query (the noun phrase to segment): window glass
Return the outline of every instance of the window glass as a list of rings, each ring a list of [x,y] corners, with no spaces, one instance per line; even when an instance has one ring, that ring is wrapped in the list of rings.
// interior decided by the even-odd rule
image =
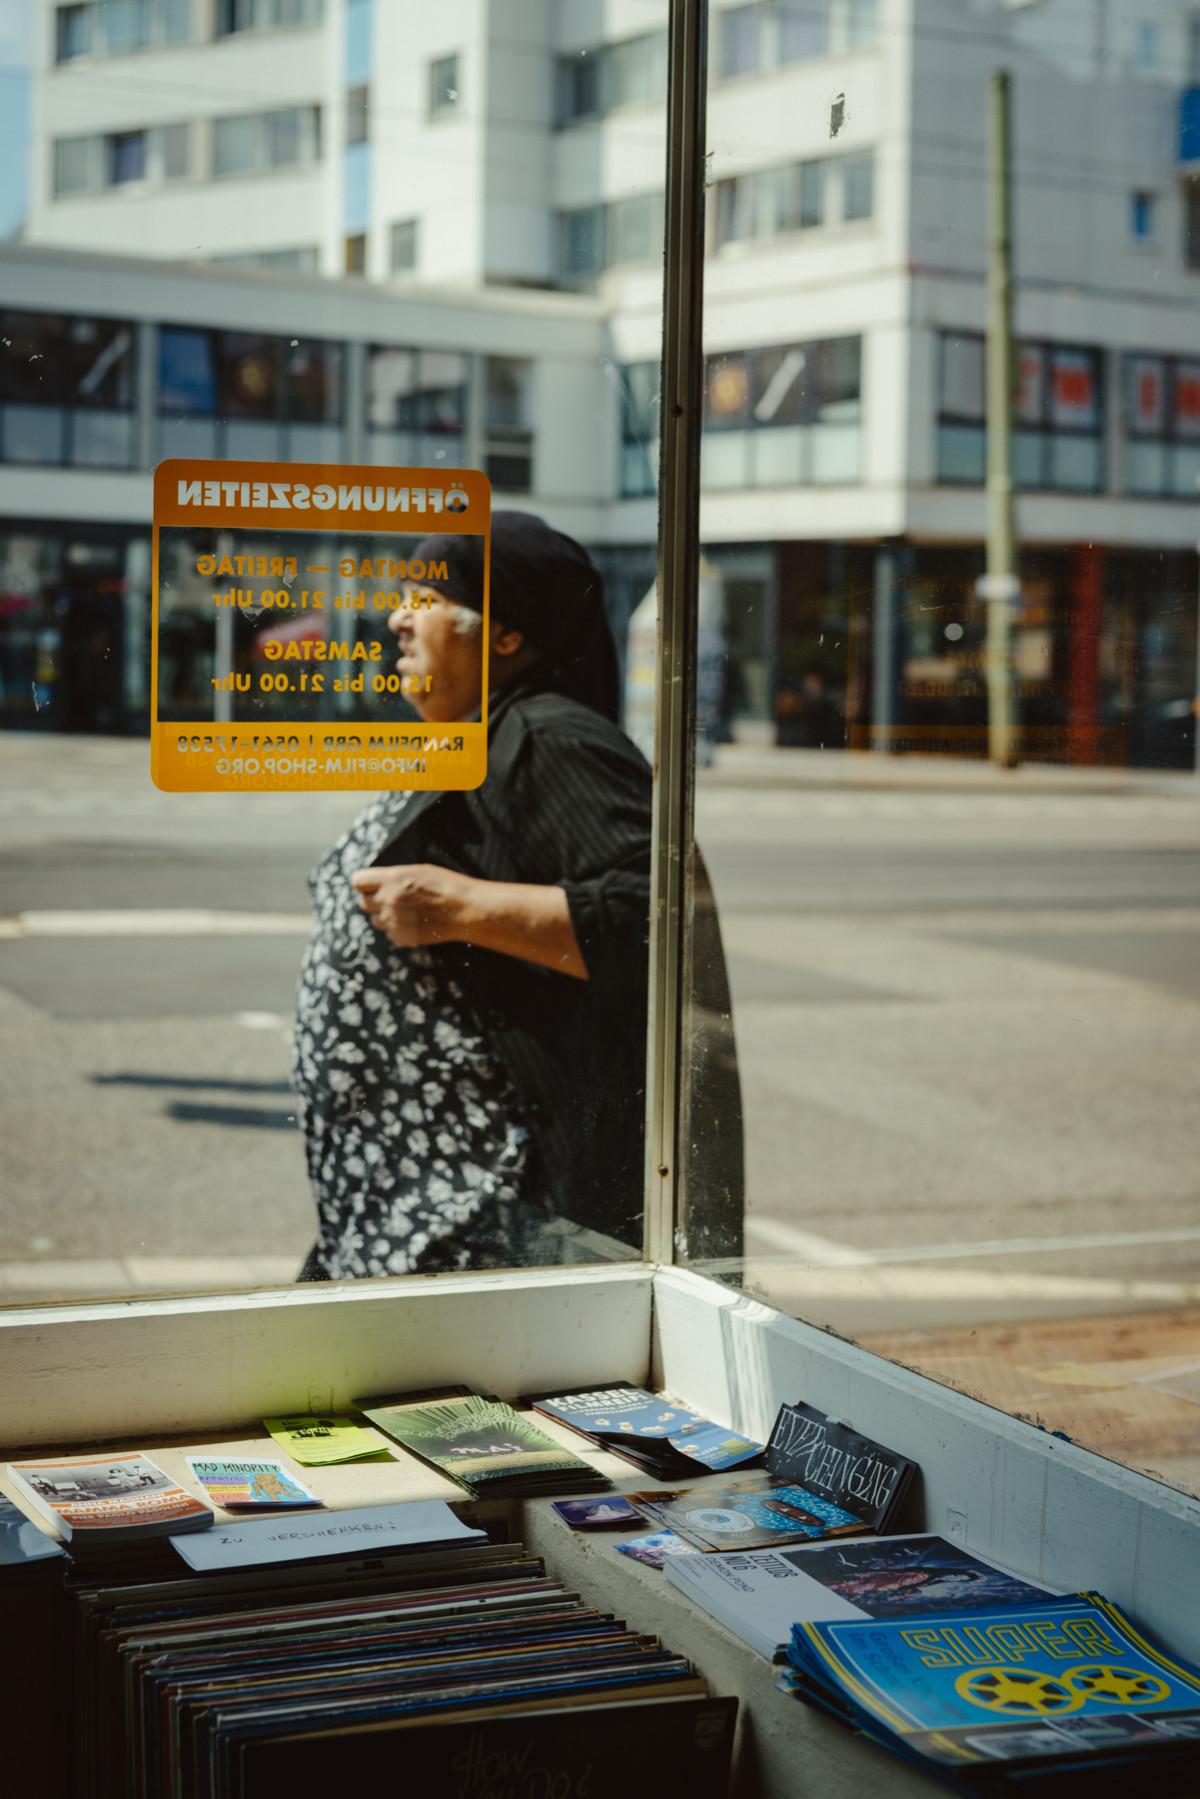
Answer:
[[[0,1105],[19,1199],[0,1225],[0,1295],[8,1303],[642,1256],[651,768],[623,731],[628,622],[652,590],[658,525],[655,498],[666,134],[666,0],[639,0],[632,14],[567,0],[541,17],[441,15],[403,0],[74,0],[45,10],[44,66],[28,72],[28,204],[14,175],[13,230],[0,262],[0,757],[22,808],[22,845],[5,867],[0,1004],[29,1072]],[[545,687],[571,728],[490,810],[490,788],[418,815],[442,835],[406,839],[408,775],[483,699],[510,696],[517,720]],[[350,881],[379,863],[418,859],[453,883],[533,889],[517,948],[467,939],[392,944],[371,922]],[[169,459],[208,466],[202,481],[276,496],[304,487],[310,464],[360,498],[361,533],[323,530],[317,504],[259,529],[166,528],[152,557],[150,496],[155,466]],[[435,546],[476,470],[508,522],[507,576],[494,556],[494,615],[504,650],[482,632],[483,575]],[[219,794],[169,794],[152,786],[145,751],[153,717],[202,755],[206,738],[248,731],[255,745]],[[310,758],[362,779],[361,790],[327,792],[308,779]],[[271,793],[244,793],[248,762],[270,757],[285,780]],[[383,533],[405,469],[412,527]],[[156,689],[150,660],[155,599],[161,607]],[[603,155],[566,125],[604,133]]]
[[[832,0],[827,10],[743,5],[712,10],[695,796],[682,1053],[682,1238],[693,1266],[1092,1449],[1200,1494],[1200,1370],[1192,1096],[1200,1044],[1195,892],[1200,351],[1194,290],[1200,259],[1200,110],[1195,103],[1196,18],[1152,8],[1122,24],[1056,4],[991,8],[886,15],[864,0]],[[624,357],[623,491],[645,492],[653,418],[635,340]],[[1012,263],[1002,268],[988,233],[989,207],[1009,184]],[[990,145],[1006,72],[1012,155],[1006,176]],[[745,1240],[726,1228],[730,1192],[745,1193]],[[710,1100],[714,1068],[731,1078],[722,1108]],[[1012,283],[1007,325],[988,299],[993,295]]]

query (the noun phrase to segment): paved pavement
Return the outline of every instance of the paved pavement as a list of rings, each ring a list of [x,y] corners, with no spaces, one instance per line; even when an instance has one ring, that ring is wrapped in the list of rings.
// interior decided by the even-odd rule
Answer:
[[[1200,1275],[1196,1087],[1200,1050],[1200,789],[1186,777],[1026,770],[1013,779],[967,765],[732,751],[702,783],[697,822],[716,888],[730,959],[748,1126],[753,1286],[781,1303],[852,1334],[1191,1304]],[[240,1284],[288,1277],[312,1241],[311,1208],[287,1085],[288,1017],[307,913],[306,870],[358,808],[356,796],[168,796],[149,785],[145,745],[125,740],[0,737],[0,1129],[6,1178],[0,1217],[0,1287],[9,1296]]]

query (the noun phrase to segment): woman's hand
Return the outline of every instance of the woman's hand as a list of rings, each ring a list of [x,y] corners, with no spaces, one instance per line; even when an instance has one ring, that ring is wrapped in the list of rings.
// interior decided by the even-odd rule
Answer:
[[[361,906],[373,924],[399,947],[414,947],[454,941],[470,941],[463,932],[470,919],[472,889],[486,885],[436,865],[416,864],[364,869],[352,876],[352,885],[358,890]]]
[[[566,894],[562,887],[477,880],[432,864],[415,864],[368,868],[351,877],[363,909],[373,925],[399,947],[417,947],[459,941],[496,951],[582,980],[589,977],[574,931]]]

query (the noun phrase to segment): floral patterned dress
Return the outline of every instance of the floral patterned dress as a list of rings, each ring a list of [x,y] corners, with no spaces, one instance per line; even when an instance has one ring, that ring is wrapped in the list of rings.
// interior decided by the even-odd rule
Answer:
[[[377,795],[309,877],[315,922],[299,980],[292,1075],[319,1219],[319,1241],[308,1268],[319,1277],[339,1278],[510,1265],[547,1258],[529,1246],[546,1214],[526,1200],[531,1144],[517,1093],[485,1042],[465,995],[434,949],[398,949],[364,916],[350,879],[391,839],[411,796],[405,792]]]

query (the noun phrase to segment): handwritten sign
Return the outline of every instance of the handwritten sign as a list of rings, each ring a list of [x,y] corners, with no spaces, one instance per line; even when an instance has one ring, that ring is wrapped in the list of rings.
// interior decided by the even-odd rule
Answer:
[[[157,787],[174,792],[475,788],[485,778],[487,743],[486,641],[491,487],[478,471],[175,460],[160,463],[154,479],[154,603],[152,629],[152,774]],[[431,676],[407,676],[397,668],[397,639],[388,622],[438,605],[434,584],[446,574],[445,562],[420,553],[424,540],[448,536],[474,536],[483,547],[482,717],[463,722],[437,722]]]

